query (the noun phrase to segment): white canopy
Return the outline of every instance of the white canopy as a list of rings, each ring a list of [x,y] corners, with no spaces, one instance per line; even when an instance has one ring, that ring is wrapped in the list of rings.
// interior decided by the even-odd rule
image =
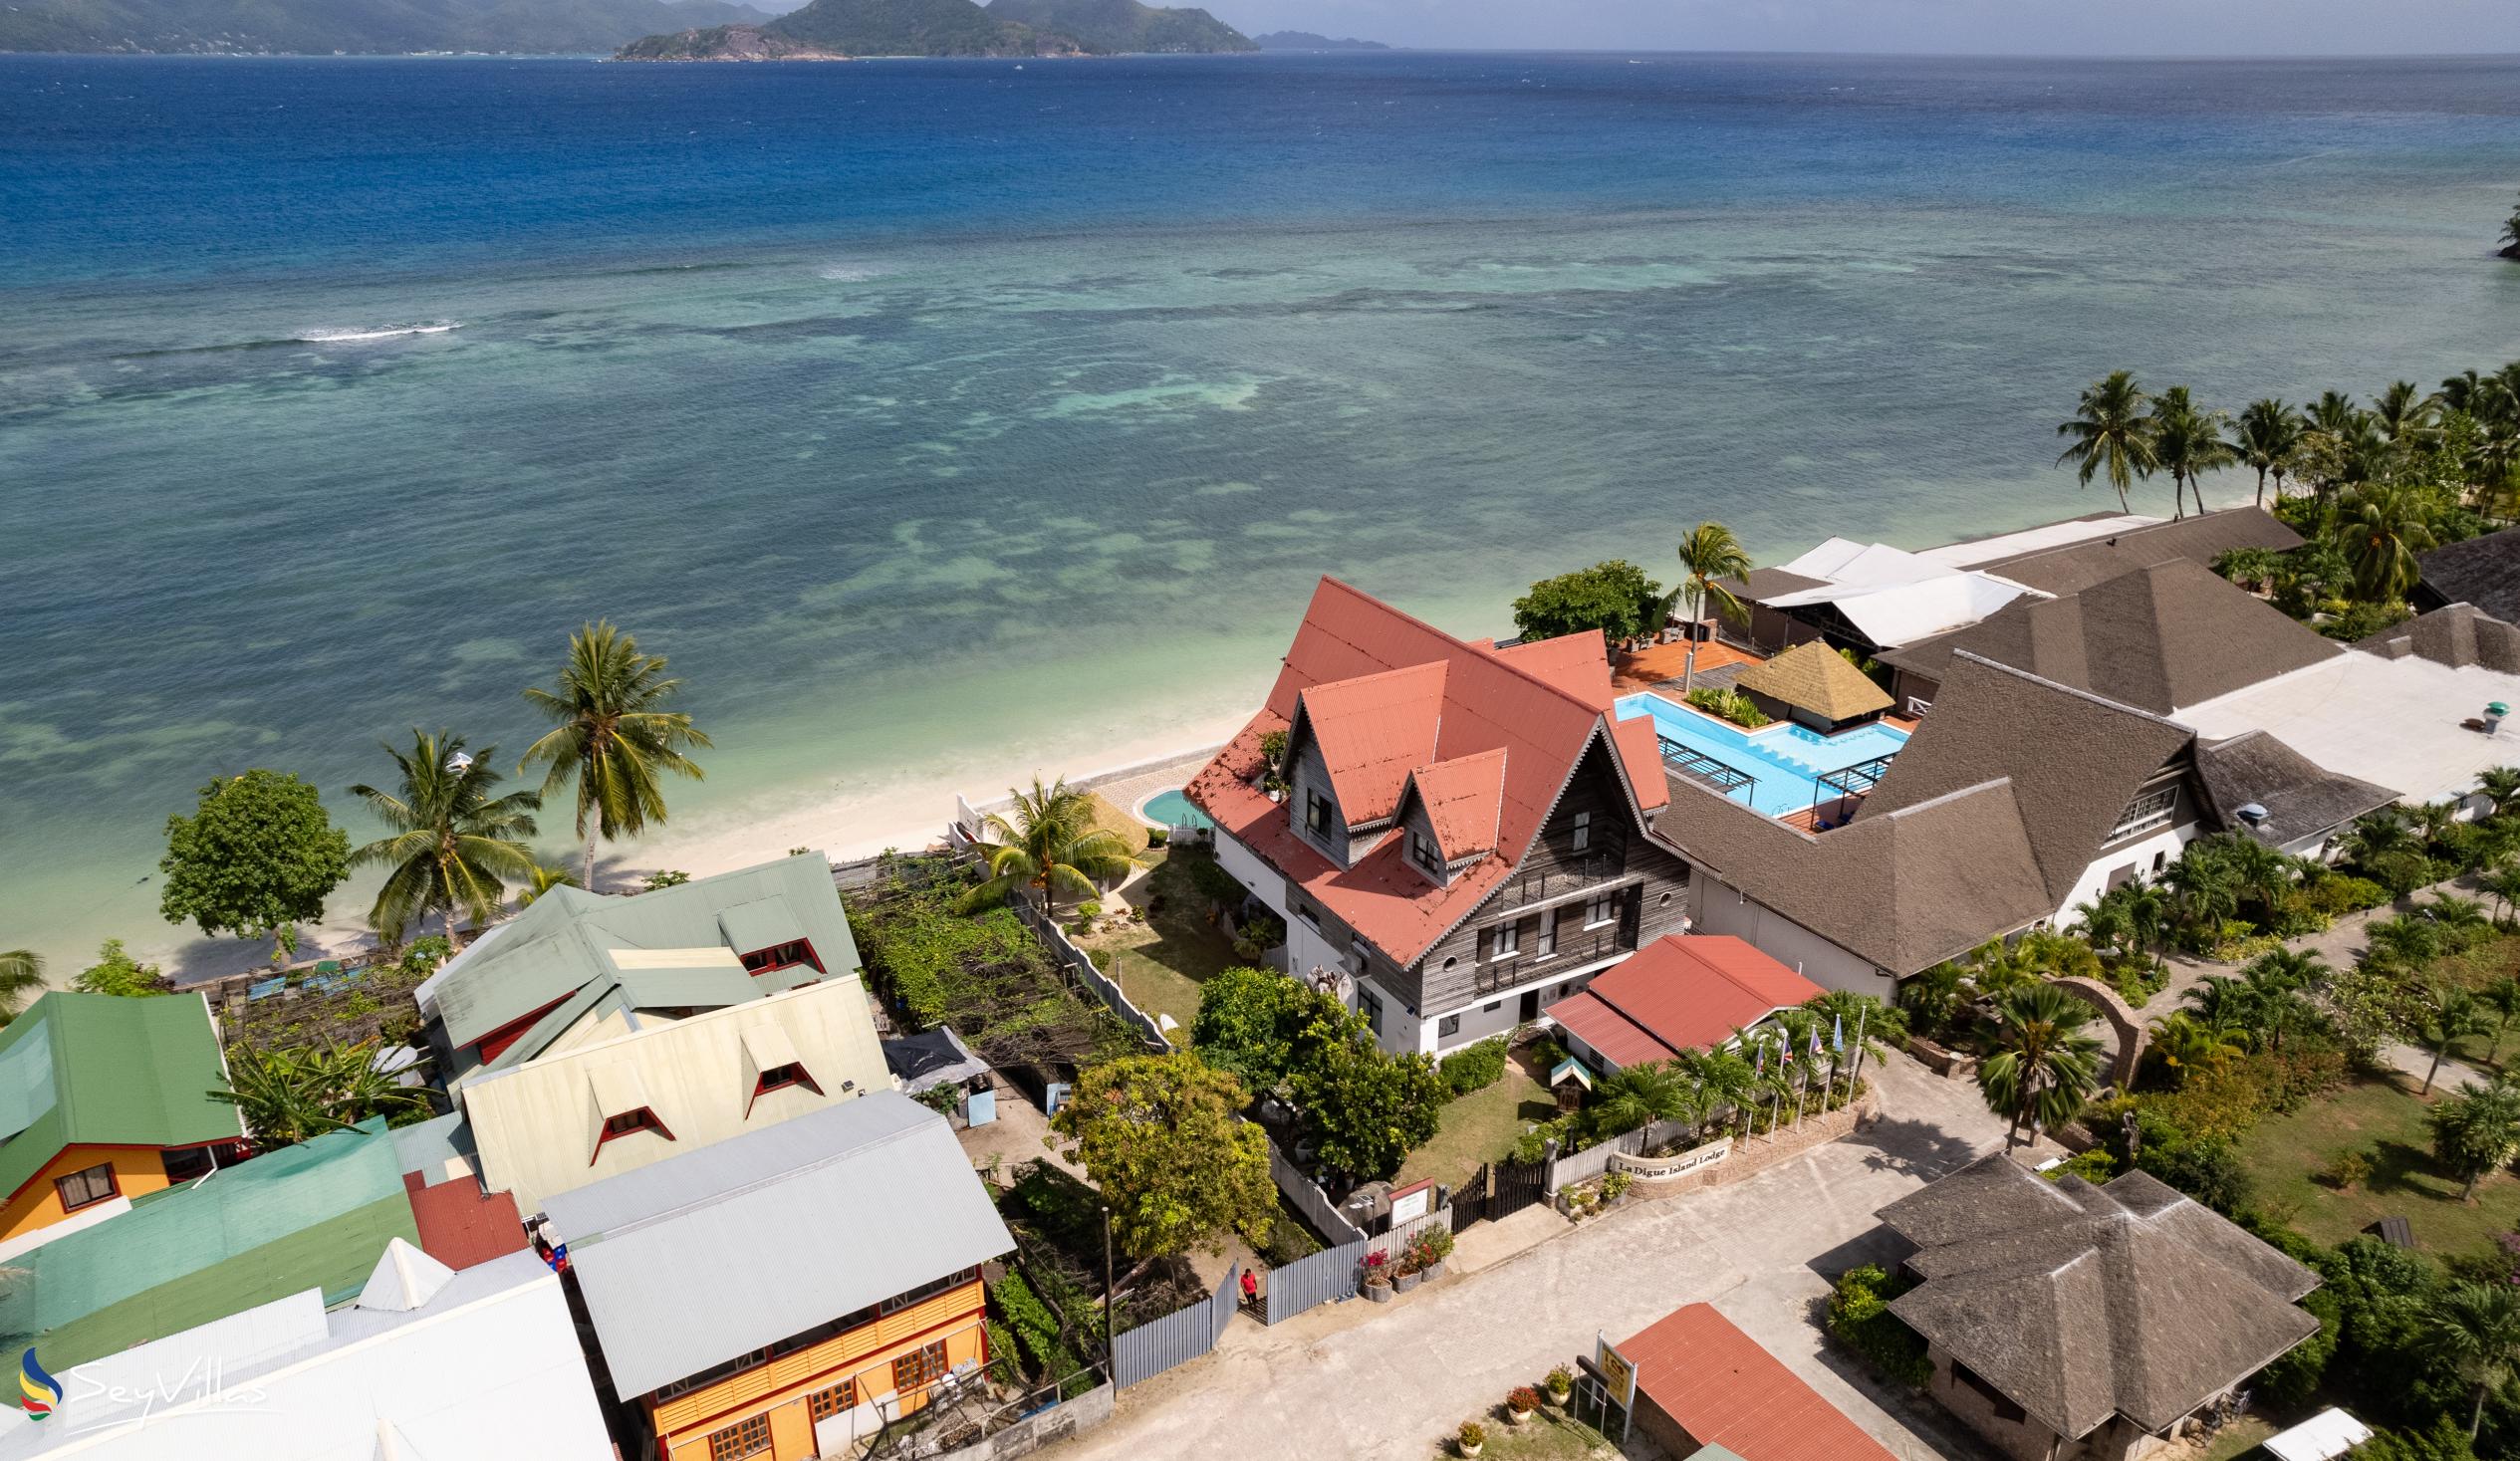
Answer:
[[[2372,1439],[2374,1433],[2370,1428],[2343,1410],[2332,1407],[2264,1442],[2264,1448],[2280,1461],[2329,1461],[2347,1454],[2352,1448]]]

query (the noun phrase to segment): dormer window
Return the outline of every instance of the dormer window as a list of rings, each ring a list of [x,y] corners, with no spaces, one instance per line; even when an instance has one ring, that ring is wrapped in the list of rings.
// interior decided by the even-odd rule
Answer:
[[[746,1113],[748,1117],[753,1105],[762,1096],[776,1091],[792,1088],[800,1088],[819,1096],[823,1094],[823,1090],[801,1062],[791,1062],[762,1070],[756,1078],[753,1091],[747,1102]]]
[[[782,1027],[767,1024],[746,1031],[740,1036],[745,1059],[743,1069],[751,1081],[744,1108],[747,1119],[763,1095],[798,1087],[819,1096],[825,1094]]]
[[[1412,861],[1431,877],[1440,879],[1443,871],[1443,862],[1439,852],[1432,840],[1412,829],[1409,834],[1409,852]]]
[[[1573,851],[1579,852],[1587,851],[1590,845],[1592,813],[1588,811],[1579,811],[1574,814],[1571,847]]]
[[[801,965],[813,967],[819,971],[821,967],[809,941],[800,939],[742,954],[741,961],[746,970],[756,975]]]
[[[1307,792],[1306,827],[1317,836],[1327,836],[1332,824],[1333,810],[1331,802],[1318,791]]]
[[[668,1125],[661,1119],[636,1070],[625,1068],[600,1068],[589,1072],[589,1090],[595,1122],[589,1160],[592,1166],[601,1156],[606,1145],[617,1140],[639,1140],[645,1132],[670,1142],[676,1138]]]
[[[635,1109],[607,1116],[597,1143],[596,1155],[600,1156],[603,1146],[613,1141],[642,1132],[651,1132],[668,1141],[675,1139],[672,1133],[650,1107],[641,1106]]]

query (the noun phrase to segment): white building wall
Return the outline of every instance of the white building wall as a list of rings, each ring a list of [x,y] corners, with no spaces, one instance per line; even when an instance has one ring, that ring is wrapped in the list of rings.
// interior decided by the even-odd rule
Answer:
[[[1888,999],[1893,994],[1894,979],[1867,961],[1701,871],[1695,933],[1736,935],[1825,989],[1841,989]]]
[[[1285,877],[1267,863],[1254,852],[1227,833],[1219,830],[1214,839],[1213,852],[1219,865],[1239,881],[1280,918],[1286,918]]]
[[[2185,845],[2201,834],[2201,824],[2191,823],[2152,836],[2105,853],[2086,868],[2050,921],[2061,930],[2081,922],[2076,910],[2082,903],[2095,902],[2106,892],[2113,871],[2129,867],[2148,880],[2155,876],[2154,861],[2157,856],[2164,866],[2178,858]]]
[[[1310,979],[1317,968],[1334,975],[1344,971],[1344,950],[1333,945],[1325,935],[1301,917],[1291,917],[1287,920],[1288,936],[1287,973],[1300,979]]]

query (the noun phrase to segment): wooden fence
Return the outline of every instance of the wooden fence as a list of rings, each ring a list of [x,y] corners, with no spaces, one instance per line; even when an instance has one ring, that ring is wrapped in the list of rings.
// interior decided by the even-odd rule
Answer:
[[[1217,1289],[1206,1299],[1115,1337],[1112,1345],[1113,1374],[1117,1385],[1126,1388],[1213,1350],[1236,1312],[1241,1272],[1239,1265],[1231,1265]]]

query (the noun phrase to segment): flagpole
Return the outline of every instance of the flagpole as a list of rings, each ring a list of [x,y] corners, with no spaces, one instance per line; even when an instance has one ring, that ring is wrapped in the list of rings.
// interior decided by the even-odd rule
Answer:
[[[1850,1098],[1853,1099],[1855,1083],[1860,1080],[1861,1072],[1865,1054],[1864,1033],[1869,1012],[1869,1005],[1860,1009],[1856,1056],[1850,1082]]]

